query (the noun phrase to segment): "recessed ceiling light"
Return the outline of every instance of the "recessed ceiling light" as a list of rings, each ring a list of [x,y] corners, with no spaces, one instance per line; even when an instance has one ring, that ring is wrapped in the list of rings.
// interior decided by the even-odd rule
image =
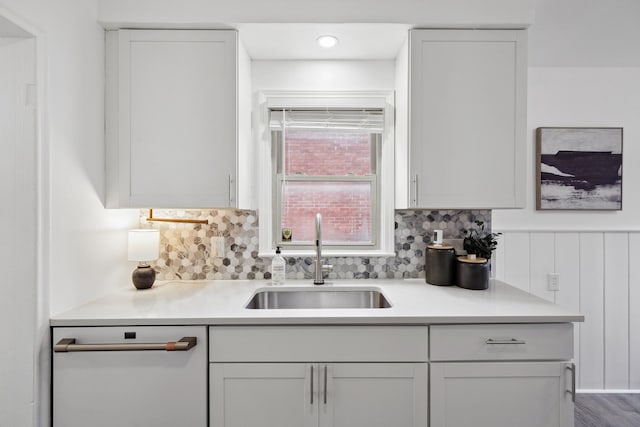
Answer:
[[[317,38],[317,41],[318,45],[324,48],[330,48],[335,46],[339,43],[337,37],[330,35],[322,35]]]

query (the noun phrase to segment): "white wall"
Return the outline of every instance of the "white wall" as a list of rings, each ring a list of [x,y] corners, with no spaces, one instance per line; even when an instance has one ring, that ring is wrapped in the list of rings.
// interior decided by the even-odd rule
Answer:
[[[268,90],[335,91],[395,90],[395,62],[391,60],[387,61],[366,61],[252,61],[252,88],[254,92]]]
[[[34,387],[36,351],[34,344],[36,340],[37,245],[36,148],[35,105],[27,103],[26,95],[29,87],[34,87],[36,79],[35,70],[35,42],[33,38],[0,38],[0,172],[0,197],[2,204],[0,211],[0,258],[5,266],[0,294],[0,342],[10,343],[11,351],[0,351],[0,376],[3,385],[0,389],[0,425],[30,426],[33,421],[33,410],[31,404],[36,398],[38,390]]]
[[[240,33],[239,38],[238,81],[238,160],[243,159],[251,159],[248,161],[239,161],[237,166],[239,182],[238,183],[238,207],[246,209],[256,209],[257,205],[254,202],[254,188],[256,185],[252,171],[255,170],[255,162],[252,147],[252,79],[251,60],[242,41],[242,37]]]
[[[409,178],[408,140],[409,126],[409,95],[408,91],[409,67],[409,43],[407,36],[396,58],[395,93],[396,120],[395,149],[395,207],[402,207],[408,206],[409,202],[408,186]]]
[[[640,26],[637,21],[640,16],[640,3],[636,0],[610,0],[606,1],[596,0],[535,0],[535,24],[531,27],[529,40],[530,46],[529,65],[535,67],[640,67],[640,54],[638,50],[640,39]]]
[[[617,67],[537,67],[529,69],[528,102],[527,175],[527,191],[526,208],[521,210],[493,210],[493,228],[503,230],[640,230],[640,170],[634,166],[640,162],[640,120],[640,67],[621,68]],[[586,212],[535,211],[535,128],[548,126],[623,127],[623,210],[608,212]]]
[[[104,119],[103,114],[104,92],[104,31],[97,22],[97,0],[66,0],[55,2],[43,0],[0,0],[0,7],[19,17],[38,30],[38,42],[42,57],[37,60],[43,72],[40,103],[43,107],[42,140],[44,201],[49,220],[44,232],[49,234],[47,279],[50,295],[50,311],[56,313],[103,294],[116,287],[128,284],[131,264],[126,260],[126,229],[138,225],[137,211],[105,210],[102,203],[105,183],[104,164]]]

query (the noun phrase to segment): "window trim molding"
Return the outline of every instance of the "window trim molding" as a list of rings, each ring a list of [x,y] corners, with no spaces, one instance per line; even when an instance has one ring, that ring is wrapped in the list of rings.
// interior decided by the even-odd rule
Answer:
[[[395,114],[395,97],[393,91],[341,91],[337,92],[321,91],[262,91],[257,93],[258,113],[257,137],[258,145],[256,152],[258,168],[259,257],[271,257],[274,253],[274,246],[272,213],[274,197],[272,183],[271,131],[269,125],[269,110],[287,108],[376,108],[384,110],[385,124],[381,146],[379,179],[380,199],[379,225],[376,231],[379,235],[379,246],[374,249],[355,248],[327,249],[323,250],[324,256],[361,256],[370,257],[395,255],[394,240],[394,182],[395,128],[394,124]],[[314,250],[288,248],[282,253],[286,256],[310,256],[314,254]]]

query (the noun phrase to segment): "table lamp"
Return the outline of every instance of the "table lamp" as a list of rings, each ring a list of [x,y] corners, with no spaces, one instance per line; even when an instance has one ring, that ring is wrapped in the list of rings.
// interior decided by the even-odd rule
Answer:
[[[149,262],[157,259],[159,255],[159,231],[155,229],[136,229],[128,231],[128,261],[138,261],[138,267],[132,272],[132,280],[135,287],[140,290],[151,288],[155,280],[156,272],[149,264]]]

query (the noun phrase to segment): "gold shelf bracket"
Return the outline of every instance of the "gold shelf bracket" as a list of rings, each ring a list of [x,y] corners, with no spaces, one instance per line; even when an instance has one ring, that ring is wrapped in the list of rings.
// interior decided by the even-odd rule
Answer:
[[[168,222],[179,223],[202,224],[208,224],[208,220],[192,219],[188,219],[166,218],[153,218],[153,209],[149,209],[149,216],[145,219],[149,222]]]

